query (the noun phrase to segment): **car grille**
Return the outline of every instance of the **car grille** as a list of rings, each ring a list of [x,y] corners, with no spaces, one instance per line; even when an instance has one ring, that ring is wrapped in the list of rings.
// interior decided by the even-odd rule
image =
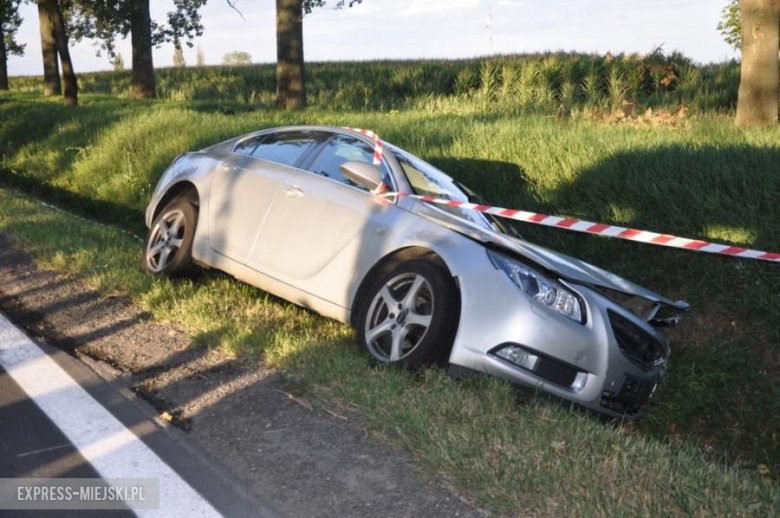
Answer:
[[[625,376],[620,388],[616,393],[608,391],[603,392],[601,400],[601,406],[615,412],[629,415],[638,413],[650,400],[658,383],[653,380],[644,380],[630,376]]]
[[[664,345],[642,329],[616,313],[609,311],[610,322],[619,347],[628,358],[641,369],[648,371],[666,362],[668,353]]]
[[[578,373],[577,369],[568,365],[548,357],[540,357],[539,361],[534,371],[536,375],[552,383],[568,387],[572,385]]]

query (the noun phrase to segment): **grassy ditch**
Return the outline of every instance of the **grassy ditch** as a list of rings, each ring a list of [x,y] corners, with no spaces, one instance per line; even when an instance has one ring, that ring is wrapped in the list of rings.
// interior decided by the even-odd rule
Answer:
[[[778,486],[772,479],[780,465],[780,361],[780,267],[692,254],[524,226],[519,229],[530,239],[596,263],[670,296],[689,300],[695,308],[687,321],[672,333],[674,350],[668,379],[646,419],[637,425],[614,428],[584,415],[542,401],[518,405],[507,385],[492,380],[459,383],[435,369],[416,374],[370,368],[354,348],[352,331],[219,274],[208,273],[195,282],[153,281],[138,269],[139,243],[112,229],[91,225],[42,207],[24,196],[0,192],[0,229],[31,251],[42,265],[81,276],[106,294],[125,294],[159,318],[179,321],[198,343],[253,361],[260,359],[345,405],[356,405],[367,425],[410,454],[433,475],[483,507],[507,513],[574,514],[770,514],[778,512]],[[175,154],[255,129],[290,123],[323,123],[366,127],[440,166],[496,204],[637,227],[775,251],[780,250],[780,176],[780,131],[740,132],[714,117],[677,120],[674,127],[651,121],[602,124],[542,117],[436,115],[410,111],[356,113],[248,111],[226,117],[211,103],[135,103],[102,96],[84,96],[84,105],[74,110],[29,94],[0,95],[0,149],[4,180],[94,218],[135,230],[142,226],[142,210],[156,180]]]

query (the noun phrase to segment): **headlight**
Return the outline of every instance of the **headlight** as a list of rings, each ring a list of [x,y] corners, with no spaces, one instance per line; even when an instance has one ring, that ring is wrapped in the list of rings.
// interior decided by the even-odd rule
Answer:
[[[546,306],[575,321],[581,323],[583,314],[579,298],[560,284],[547,278],[541,274],[514,260],[504,255],[488,250],[488,255],[492,263],[506,274],[513,283],[524,292]]]

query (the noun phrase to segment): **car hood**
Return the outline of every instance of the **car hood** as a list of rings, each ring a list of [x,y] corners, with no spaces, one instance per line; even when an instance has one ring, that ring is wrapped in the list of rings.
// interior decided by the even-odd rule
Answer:
[[[633,297],[639,297],[678,311],[685,311],[690,307],[685,301],[673,301],[610,272],[583,261],[521,239],[515,238],[477,225],[447,212],[433,205],[415,200],[415,203],[409,208],[412,212],[461,234],[484,243],[490,247],[502,249],[535,263],[548,272],[552,272],[564,280],[593,287],[621,293]],[[608,296],[604,291],[598,290]]]

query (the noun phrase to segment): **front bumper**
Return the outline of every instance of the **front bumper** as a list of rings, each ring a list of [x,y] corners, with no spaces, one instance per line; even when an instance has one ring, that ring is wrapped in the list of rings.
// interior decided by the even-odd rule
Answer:
[[[610,319],[610,312],[626,320],[668,352],[668,343],[665,337],[645,322],[594,290],[580,285],[566,284],[580,296],[588,320],[583,324],[572,321],[531,299],[510,282],[504,273],[491,267],[479,273],[460,277],[462,308],[459,329],[450,358],[452,365],[510,380],[523,386],[573,402],[600,413],[625,419],[639,419],[664,374],[665,362],[652,365],[641,365],[621,350]],[[521,346],[524,351],[539,357],[532,371],[513,364],[495,355],[498,349],[507,345]]]

